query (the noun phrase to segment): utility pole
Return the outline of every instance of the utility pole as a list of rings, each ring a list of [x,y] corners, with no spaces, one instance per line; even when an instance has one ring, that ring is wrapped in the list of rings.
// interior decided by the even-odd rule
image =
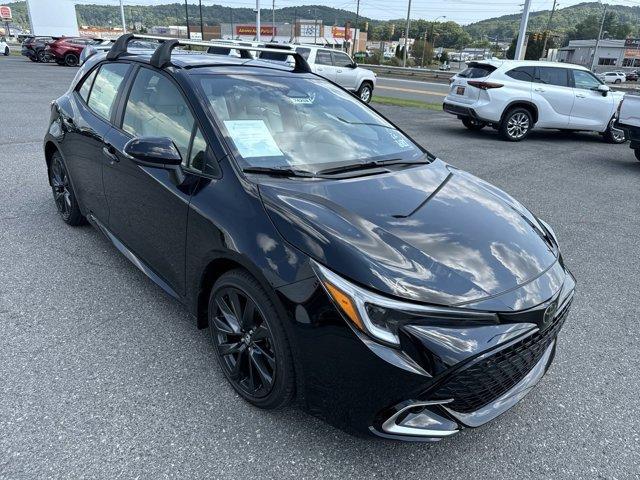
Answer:
[[[229,7],[230,9],[231,30],[231,39],[233,40],[235,37],[234,24],[233,11],[233,7]]]
[[[549,35],[552,21],[555,11],[557,3],[557,0],[554,0],[553,6],[550,14],[545,33],[544,41],[542,51],[542,57],[545,58],[546,56],[545,54]]]
[[[275,0],[272,0],[272,41],[276,40],[275,39]]]
[[[186,19],[187,35],[187,39],[190,39],[190,31],[188,13],[188,7],[187,0],[185,0],[185,15]]]
[[[125,16],[123,4],[123,0],[120,0],[120,9],[122,25],[123,30],[123,34],[126,33],[127,33],[126,26]]]
[[[317,42],[317,10],[318,9],[314,8],[314,46]]]
[[[410,26],[410,18],[411,4],[411,0],[409,0],[408,3],[408,7],[406,24],[404,48],[403,63],[403,67],[406,67],[407,60],[408,46],[408,38]],[[531,0],[526,0],[529,1]]]
[[[201,40],[204,40],[203,20],[202,5],[202,0],[199,0],[199,8],[200,22],[201,36]]]
[[[602,37],[605,22],[606,18],[608,4],[604,4],[604,10],[598,37],[596,41],[591,67],[591,71],[595,72],[596,61],[597,63],[597,57],[599,46],[600,41]]]
[[[261,28],[260,7],[260,0],[256,0],[256,39],[259,43],[261,40]]]
[[[355,33],[354,37],[358,35],[359,38],[358,32],[359,34],[358,28],[359,18],[359,14],[360,0],[357,0],[356,18],[355,25]],[[351,53],[353,56],[356,50],[356,39],[354,38],[353,41],[352,49]]]
[[[516,60],[523,60],[525,56],[526,48],[525,42],[531,4],[531,0],[525,0],[525,2],[521,19],[518,39],[515,53],[514,58]]]
[[[427,32],[425,29],[424,35],[423,48],[421,64],[421,67],[424,67],[425,54],[427,43]]]

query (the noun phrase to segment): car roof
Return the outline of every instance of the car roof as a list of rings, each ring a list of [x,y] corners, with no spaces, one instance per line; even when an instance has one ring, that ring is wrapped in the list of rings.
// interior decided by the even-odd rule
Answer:
[[[493,66],[497,69],[502,67],[505,69],[515,68],[519,66],[529,66],[566,68],[589,71],[586,67],[579,65],[569,63],[545,61],[525,60],[510,60],[489,59],[485,60],[478,60],[470,61],[469,64],[484,64]]]
[[[291,67],[287,64],[261,60],[242,58],[226,55],[208,54],[204,52],[191,52],[184,50],[174,50],[171,57],[172,66],[186,70],[190,73],[225,74],[239,73],[266,74],[270,73],[289,74],[299,76],[305,74],[292,71]],[[137,49],[119,58],[120,61],[125,60],[149,64],[154,50]],[[93,64],[106,59],[107,52],[102,52],[95,55],[96,59],[91,58]]]

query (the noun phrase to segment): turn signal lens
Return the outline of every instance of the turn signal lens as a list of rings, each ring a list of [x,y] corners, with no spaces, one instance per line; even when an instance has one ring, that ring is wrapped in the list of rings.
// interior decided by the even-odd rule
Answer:
[[[365,330],[364,326],[357,312],[356,308],[350,298],[335,286],[325,280],[323,283],[330,295],[337,304],[357,328],[364,332]]]

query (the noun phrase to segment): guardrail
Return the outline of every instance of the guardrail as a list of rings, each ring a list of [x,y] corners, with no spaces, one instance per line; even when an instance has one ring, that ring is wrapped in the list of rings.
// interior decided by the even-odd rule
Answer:
[[[434,79],[447,80],[453,76],[456,72],[450,71],[444,71],[432,69],[405,67],[401,67],[381,65],[376,65],[362,64],[361,67],[368,69],[381,76],[398,76],[425,79]]]

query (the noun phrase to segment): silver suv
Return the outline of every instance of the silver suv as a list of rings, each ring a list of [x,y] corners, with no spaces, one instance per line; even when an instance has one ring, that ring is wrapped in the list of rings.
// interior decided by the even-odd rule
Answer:
[[[376,75],[371,71],[361,67],[347,54],[343,51],[310,45],[292,45],[286,47],[294,50],[302,55],[310,66],[313,72],[334,82],[342,87],[355,93],[366,103],[370,102],[376,82]],[[284,59],[281,53],[262,52],[259,57],[263,60],[286,61],[291,63],[291,57]],[[280,49],[285,46],[277,45]]]

